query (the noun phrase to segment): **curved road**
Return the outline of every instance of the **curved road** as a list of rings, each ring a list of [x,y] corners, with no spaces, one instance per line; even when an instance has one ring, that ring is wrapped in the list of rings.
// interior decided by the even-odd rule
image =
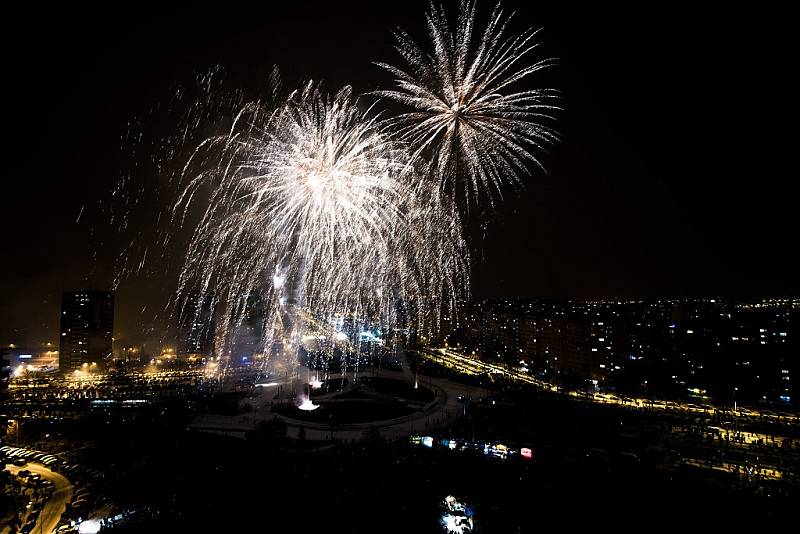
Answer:
[[[371,422],[331,425],[320,423],[310,423],[281,416],[272,412],[271,404],[262,404],[263,400],[256,401],[248,400],[244,401],[253,404],[254,410],[249,413],[233,416],[205,414],[200,415],[188,426],[195,429],[245,438],[247,432],[259,421],[267,421],[277,417],[285,421],[288,426],[287,432],[289,437],[296,438],[301,427],[305,428],[306,439],[313,441],[326,441],[332,435],[338,440],[357,441],[363,438],[365,430],[370,429],[380,433],[385,439],[394,439],[444,426],[464,412],[464,404],[457,399],[459,395],[469,396],[474,402],[488,395],[488,391],[478,387],[451,382],[445,379],[435,378],[419,375],[419,383],[439,391],[439,396],[424,409],[406,416]],[[407,379],[407,374],[400,371],[377,369],[374,375],[402,380]],[[284,382],[273,382],[264,386],[266,388],[293,382],[288,380]],[[333,374],[328,378],[340,378],[341,374]],[[363,374],[371,376],[373,371]]]
[[[704,404],[700,405],[646,398],[632,398],[606,393],[596,393],[574,390],[566,390],[543,380],[535,378],[524,372],[508,367],[483,361],[477,358],[462,354],[448,347],[442,348],[433,348],[429,347],[417,352],[420,356],[446,367],[471,375],[492,374],[505,375],[512,379],[534,385],[542,389],[554,392],[560,392],[569,396],[591,402],[607,404],[615,404],[625,407],[653,410],[674,411],[712,415],[717,412],[729,414],[734,417],[764,418],[769,420],[796,423],[800,422],[800,415],[776,413],[767,411],[760,411],[739,406],[732,410],[730,407],[716,406]]]
[[[7,470],[16,475],[20,470],[26,470],[40,475],[42,479],[51,480],[54,485],[54,491],[44,505],[40,513],[35,527],[31,533],[52,533],[58,525],[62,513],[65,511],[66,505],[71,499],[73,494],[73,486],[66,477],[38,463],[28,463],[21,467],[10,465],[7,466]]]

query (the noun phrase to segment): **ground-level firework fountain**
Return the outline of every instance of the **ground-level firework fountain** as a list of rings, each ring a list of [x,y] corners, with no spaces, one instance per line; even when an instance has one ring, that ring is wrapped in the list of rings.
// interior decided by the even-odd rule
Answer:
[[[319,406],[314,404],[309,397],[303,397],[298,407],[300,410],[307,411],[311,411],[315,410],[319,408]]]

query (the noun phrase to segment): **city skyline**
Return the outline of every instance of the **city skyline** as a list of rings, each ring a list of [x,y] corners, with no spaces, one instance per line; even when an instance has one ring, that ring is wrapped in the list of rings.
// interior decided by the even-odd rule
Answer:
[[[676,3],[629,6],[512,0],[412,0],[401,2],[299,0],[256,4],[19,5],[7,11],[4,116],[11,144],[3,167],[0,280],[0,534],[60,534],[289,531],[475,534],[660,526],[677,531],[773,530],[793,521],[800,488],[800,235],[794,167],[793,18],[777,9]]]
[[[739,14],[723,13],[728,25],[716,23],[717,10],[692,8],[693,21],[677,36],[672,35],[673,23],[683,19],[689,5],[678,6],[654,23],[654,11],[641,13],[641,24],[631,24],[620,9],[600,8],[584,12],[553,6],[534,7],[511,3],[522,26],[542,27],[545,54],[559,59],[547,77],[561,89],[565,111],[558,121],[564,140],[542,156],[548,173],[533,174],[522,193],[509,193],[495,212],[474,210],[467,227],[473,249],[473,293],[476,298],[507,296],[582,298],[710,295],[745,298],[798,295],[797,254],[791,244],[796,227],[791,209],[797,186],[781,170],[780,126],[774,113],[736,104],[746,95],[768,107],[779,105],[765,97],[769,81],[780,76],[780,31],[753,47],[735,41]],[[39,22],[50,30],[14,63],[26,83],[13,89],[12,121],[24,142],[9,172],[20,179],[10,180],[4,243],[15,259],[5,262],[0,289],[5,296],[0,309],[0,341],[52,338],[56,325],[47,319],[58,306],[60,291],[81,287],[113,288],[116,260],[128,244],[111,231],[107,208],[115,182],[129,168],[119,142],[131,121],[147,122],[148,109],[168,100],[171,87],[217,63],[246,88],[266,77],[273,64],[279,64],[290,83],[312,76],[333,88],[350,81],[360,93],[372,90],[381,72],[371,61],[392,59],[391,29],[400,26],[419,31],[424,2],[392,14],[362,3],[335,7],[279,8],[242,27],[236,14],[221,18],[208,11],[149,10],[127,14],[114,29],[81,12],[53,13]],[[162,271],[121,281],[118,323],[122,336],[147,331],[165,320],[163,295],[168,284]],[[375,51],[338,38],[340,30],[356,23],[354,15],[373,22],[359,29]],[[53,60],[50,75],[26,59],[52,49],[58,41],[60,58],[83,57],[79,62]],[[747,64],[756,72],[742,81],[734,69],[743,56],[761,59]],[[311,36],[337,42],[337,49],[301,44]],[[63,40],[66,26],[84,28],[80,38]],[[279,19],[303,21],[287,35]],[[51,75],[70,82],[57,91],[49,84]],[[337,54],[349,57],[344,69],[331,57]],[[731,47],[729,51],[711,48],[720,39]],[[202,29],[212,25],[216,30],[210,38]],[[101,53],[94,46],[98,39],[106,43]],[[149,44],[139,45],[146,32]],[[702,126],[686,129],[695,120]]]

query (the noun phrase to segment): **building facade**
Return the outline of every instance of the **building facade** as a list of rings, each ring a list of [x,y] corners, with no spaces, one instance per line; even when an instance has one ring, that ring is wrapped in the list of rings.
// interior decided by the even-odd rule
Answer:
[[[59,370],[64,373],[72,372],[90,366],[95,366],[112,357],[113,340],[112,336],[114,316],[114,296],[112,292],[89,290],[63,292],[62,297],[59,344]]]
[[[527,369],[546,380],[582,387],[610,388],[641,395],[656,394],[674,397],[711,395],[720,402],[747,401],[783,406],[798,403],[796,380],[800,360],[797,356],[800,337],[800,299],[766,299],[756,302],[738,302],[715,298],[674,298],[649,300],[564,301],[527,299],[503,299],[465,303],[456,317],[446,317],[442,338],[436,341],[483,359]]]

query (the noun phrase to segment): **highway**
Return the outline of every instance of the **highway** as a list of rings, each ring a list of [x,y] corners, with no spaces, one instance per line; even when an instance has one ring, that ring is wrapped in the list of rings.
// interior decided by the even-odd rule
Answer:
[[[41,478],[52,481],[54,485],[53,492],[44,505],[40,513],[35,527],[32,532],[35,533],[52,533],[58,525],[61,515],[65,511],[67,503],[72,499],[73,491],[73,486],[66,477],[38,463],[28,463],[21,467],[9,465],[5,468],[15,475],[22,470],[27,470],[32,473],[39,474]]]
[[[420,356],[451,369],[470,375],[504,376],[513,380],[533,385],[547,391],[558,392],[572,397],[591,402],[652,410],[659,410],[710,415],[717,413],[728,413],[732,416],[758,418],[795,424],[800,422],[800,416],[793,414],[778,414],[741,407],[734,412],[729,408],[652,399],[624,397],[608,393],[597,393],[575,390],[568,390],[531,376],[521,371],[497,364],[482,361],[476,358],[463,355],[449,348],[428,348],[418,352]]]
[[[683,460],[684,464],[704,469],[709,469],[726,473],[747,473],[751,476],[757,476],[767,480],[781,480],[783,476],[782,471],[773,466],[758,467],[751,470],[732,462],[712,462],[704,461],[700,459],[687,458]]]

